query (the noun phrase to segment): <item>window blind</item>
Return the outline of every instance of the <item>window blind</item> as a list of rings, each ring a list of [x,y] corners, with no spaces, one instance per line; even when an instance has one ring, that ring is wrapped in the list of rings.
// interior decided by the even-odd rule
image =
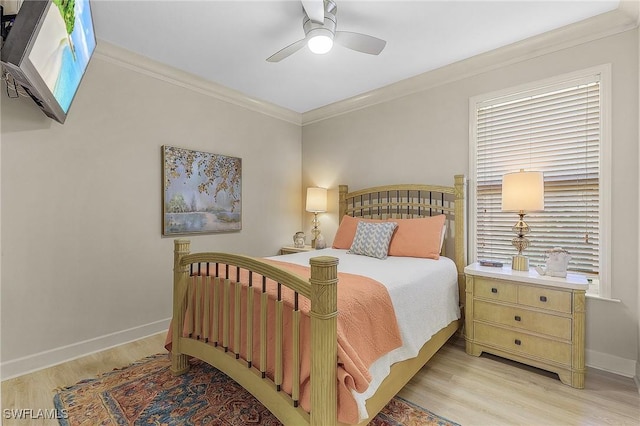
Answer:
[[[510,242],[516,235],[511,229],[518,219],[517,213],[501,211],[501,183],[503,174],[523,169],[529,171],[543,171],[545,187],[545,211],[527,213],[525,219],[532,231],[527,235],[532,245],[524,251],[532,265],[543,264],[545,251],[555,247],[561,247],[569,251],[572,257],[569,269],[585,273],[599,274],[600,214],[600,174],[601,96],[599,75],[591,77],[484,101],[476,104],[476,207],[476,254],[478,259],[492,259],[509,263],[516,250]]]

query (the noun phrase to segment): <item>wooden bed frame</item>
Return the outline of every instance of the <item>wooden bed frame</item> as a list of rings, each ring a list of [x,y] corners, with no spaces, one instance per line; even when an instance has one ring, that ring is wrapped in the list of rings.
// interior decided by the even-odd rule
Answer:
[[[186,372],[189,367],[188,358],[192,356],[207,362],[226,374],[251,393],[285,425],[302,425],[327,426],[339,424],[337,420],[337,258],[321,256],[310,259],[311,277],[309,281],[257,258],[225,253],[189,253],[189,240],[179,239],[175,241],[174,260],[174,295],[172,329],[172,372],[177,375]],[[195,275],[206,275],[198,268],[207,267],[206,280],[214,280],[223,290],[218,292],[223,301],[223,312],[214,311],[215,319],[221,314],[224,319],[232,309],[227,307],[230,294],[240,295],[242,284],[230,281],[228,270],[220,276],[211,276],[208,265],[224,264],[226,268],[236,268],[237,277],[242,269],[274,281],[310,300],[311,336],[311,413],[305,412],[299,405],[299,372],[294,367],[292,396],[281,390],[282,378],[282,348],[277,346],[282,340],[282,301],[276,302],[276,344],[275,353],[276,365],[273,380],[254,366],[251,359],[244,359],[229,350],[229,346],[240,347],[241,333],[246,333],[248,345],[252,345],[253,323],[259,321],[261,340],[265,342],[267,293],[260,294],[260,302],[264,308],[258,321],[249,313],[244,330],[240,330],[240,297],[234,297],[234,327],[229,327],[229,321],[223,320],[221,336],[213,342],[198,338],[199,330],[194,330],[193,336],[183,337],[182,333],[188,302],[198,296],[208,301],[209,295],[189,285]],[[445,255],[454,250],[452,258],[456,263],[461,304],[464,300],[465,283],[463,270],[466,265],[466,182],[464,176],[456,174],[454,186],[412,185],[395,185],[370,188],[349,193],[346,184],[339,187],[339,218],[346,214],[366,218],[409,218],[443,214],[447,216],[447,235],[445,239]],[[433,336],[422,348],[417,357],[392,365],[390,373],[373,396],[367,400],[367,409],[371,420],[459,328],[463,324],[461,319],[452,322]],[[293,321],[294,365],[299,365],[300,351],[298,344],[299,322]],[[261,366],[266,365],[266,348],[260,347]],[[253,306],[253,291],[247,293],[247,305]],[[299,319],[300,311],[295,310],[292,315]],[[368,424],[369,418],[360,424]]]

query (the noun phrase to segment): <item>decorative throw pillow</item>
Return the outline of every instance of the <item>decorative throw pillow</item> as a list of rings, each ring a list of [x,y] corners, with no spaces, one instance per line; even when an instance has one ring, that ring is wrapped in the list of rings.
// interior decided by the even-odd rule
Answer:
[[[396,222],[383,222],[377,223],[360,221],[358,223],[354,239],[349,251],[349,253],[368,256],[380,259],[384,259],[387,257],[389,246],[393,233],[397,226]]]
[[[336,249],[350,249],[356,233],[357,224],[362,221],[367,222],[384,222],[384,220],[368,219],[356,218],[345,214],[342,219],[333,241],[332,247]]]
[[[445,215],[438,215],[430,217],[409,219],[393,219],[398,225],[397,229],[390,244],[388,251],[388,256],[400,256],[424,258],[439,259],[441,249],[443,240],[443,229],[445,222]]]

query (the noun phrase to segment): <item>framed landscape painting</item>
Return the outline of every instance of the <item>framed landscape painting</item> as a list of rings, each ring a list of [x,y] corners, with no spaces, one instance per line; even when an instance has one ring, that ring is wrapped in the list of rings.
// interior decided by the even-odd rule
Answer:
[[[233,157],[164,145],[162,149],[163,175],[163,236],[236,231],[241,229],[242,208],[241,197],[241,159]]]

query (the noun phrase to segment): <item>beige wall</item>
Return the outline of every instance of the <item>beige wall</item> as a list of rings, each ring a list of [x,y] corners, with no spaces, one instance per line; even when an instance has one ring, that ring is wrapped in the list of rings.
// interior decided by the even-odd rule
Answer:
[[[520,61],[475,74],[472,68],[465,70],[469,76],[394,100],[303,126],[303,185],[326,184],[335,189],[337,184],[349,184],[352,189],[393,182],[453,184],[453,174],[468,173],[469,122],[468,105],[470,97],[606,63],[612,63],[613,134],[612,217],[612,293],[621,303],[590,299],[587,303],[587,358],[602,368],[614,369],[621,360],[626,374],[633,375],[638,357],[638,241],[634,241],[638,233],[638,192],[635,187],[638,177],[638,31],[632,30],[624,33]],[[323,232],[330,242],[337,226],[337,217],[329,212],[323,220]]]
[[[93,58],[64,126],[45,117],[30,99],[9,99],[2,94],[2,157],[2,289],[1,306],[3,378],[23,369],[34,368],[165,329],[171,313],[173,238],[161,238],[161,146],[165,144],[242,157],[243,230],[239,232],[191,237],[193,249],[238,252],[253,255],[274,255],[301,226],[300,208],[301,128],[297,125],[218,100],[188,86],[161,80],[133,68],[122,66],[100,54]]]

